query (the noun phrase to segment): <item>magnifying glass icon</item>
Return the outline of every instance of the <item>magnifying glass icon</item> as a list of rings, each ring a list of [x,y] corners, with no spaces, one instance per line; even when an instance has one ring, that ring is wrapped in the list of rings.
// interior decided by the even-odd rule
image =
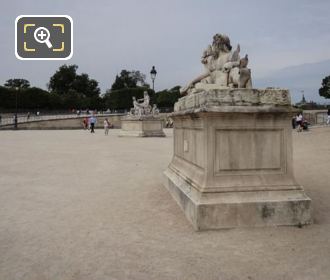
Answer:
[[[52,48],[52,45],[50,41],[49,42],[50,34],[50,33],[48,29],[44,27],[38,27],[34,32],[34,39],[39,43],[44,43],[46,44],[48,48]]]

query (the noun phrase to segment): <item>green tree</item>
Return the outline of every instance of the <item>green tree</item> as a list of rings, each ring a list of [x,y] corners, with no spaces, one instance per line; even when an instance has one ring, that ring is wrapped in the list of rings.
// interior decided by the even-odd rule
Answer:
[[[81,108],[89,108],[98,109],[103,108],[102,104],[102,100],[100,97],[100,89],[98,83],[95,79],[91,79],[88,74],[84,73],[80,74],[77,74],[78,65],[62,65],[55,73],[50,79],[48,86],[49,90],[51,91],[51,95],[59,95],[61,102],[58,102],[58,98],[54,98],[50,99],[57,103],[56,104],[60,104],[64,109]]]
[[[132,70],[134,71],[132,71],[122,70],[119,76],[117,74],[114,82],[111,87],[111,90],[117,90],[125,88],[136,88],[137,86],[148,87],[150,86],[145,82],[146,77],[145,74],[144,74],[139,71]]]
[[[24,109],[33,109],[37,108],[44,109],[52,109],[52,106],[49,101],[50,94],[46,91],[42,89],[34,87],[31,88],[23,89],[19,91],[18,98],[19,103],[18,101],[19,108]]]
[[[65,94],[76,92],[80,94],[84,97],[90,97],[97,96],[101,93],[97,81],[89,78],[88,74],[84,73],[78,75],[77,73],[78,65],[62,65],[55,73],[50,79],[48,86],[49,90],[54,93],[54,92],[60,94]]]
[[[325,77],[322,81],[322,86],[319,90],[319,95],[325,98],[330,98],[330,76]]]
[[[137,86],[145,87],[149,87],[149,86],[146,82],[146,75],[140,72],[141,71],[136,71],[134,70],[130,72],[130,75],[133,80],[133,82],[134,80]]]
[[[18,109],[22,110],[29,110],[38,108],[41,109],[58,109],[58,104],[55,103],[50,99],[51,95],[46,91],[42,89],[34,87],[24,88],[19,89],[18,92],[15,88],[1,87],[0,85],[0,105],[1,109],[8,109],[12,110],[15,109],[16,103],[16,94],[17,96],[17,101]]]
[[[174,103],[180,98],[180,86],[176,86],[169,90],[166,90],[168,89],[156,93],[156,102],[158,107],[161,108],[167,108],[174,107]]]
[[[96,80],[92,79],[89,78],[88,74],[83,73],[80,75],[76,75],[76,77],[72,84],[72,89],[79,93],[80,93],[85,97],[94,97],[99,96],[100,92],[100,90],[98,86],[98,82]]]
[[[17,93],[15,89],[10,88],[2,86],[0,86],[0,108],[3,109],[11,109],[15,108],[15,94]]]
[[[11,79],[7,80],[5,84],[4,85],[5,87],[12,88],[29,88],[30,86],[30,84],[28,80],[24,79],[20,79],[14,78],[16,79]]]
[[[50,79],[48,86],[49,91],[54,92],[60,94],[64,94],[68,93],[70,89],[73,89],[73,84],[77,76],[77,75],[76,71],[78,67],[77,65],[72,65],[66,66],[68,65],[62,65],[55,73]]]

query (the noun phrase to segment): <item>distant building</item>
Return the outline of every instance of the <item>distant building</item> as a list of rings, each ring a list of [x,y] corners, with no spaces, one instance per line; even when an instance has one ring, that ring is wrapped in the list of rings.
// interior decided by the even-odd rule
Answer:
[[[301,107],[307,104],[304,94],[302,94],[302,98],[301,101],[295,104],[296,107]]]
[[[304,94],[302,94],[302,98],[301,101],[295,104],[294,107],[299,108],[303,110],[310,110],[323,109],[327,107],[324,105],[319,104],[313,101],[311,101],[307,102],[305,98]]]

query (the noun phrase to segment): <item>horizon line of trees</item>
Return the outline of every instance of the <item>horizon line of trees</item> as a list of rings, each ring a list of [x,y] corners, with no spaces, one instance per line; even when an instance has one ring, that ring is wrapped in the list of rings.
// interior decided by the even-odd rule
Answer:
[[[155,93],[146,82],[146,75],[136,70],[129,71],[124,69],[116,77],[110,88],[102,95],[97,80],[90,78],[87,73],[77,74],[78,66],[64,64],[51,76],[46,90],[36,87],[31,87],[29,80],[19,78],[7,80],[3,86],[0,86],[0,110],[4,111],[15,110],[17,96],[17,103],[18,111],[49,110],[84,110],[88,109],[93,110],[128,110],[133,106],[131,97],[142,98],[144,91],[148,91],[151,99],[151,104],[156,104],[160,108],[173,108],[174,104],[180,96],[180,86],[176,86],[171,89],[166,89]]]
[[[180,97],[180,86],[176,86],[170,89],[166,89],[155,93],[146,82],[146,75],[136,70],[129,71],[124,69],[116,77],[110,88],[102,95],[98,81],[89,77],[86,73],[77,74],[78,66],[64,64],[51,76],[46,90],[36,87],[31,87],[30,83],[27,79],[17,78],[7,80],[3,86],[0,86],[0,110],[5,111],[14,110],[16,107],[16,96],[18,111],[45,110],[70,110],[74,109],[79,110],[83,109],[98,110],[128,110],[133,106],[132,101],[132,97],[143,98],[143,92],[147,91],[150,96],[151,104],[155,104],[160,108],[173,108],[174,104]],[[330,98],[330,76],[326,76],[322,81],[321,87],[319,90],[319,95],[328,99]]]

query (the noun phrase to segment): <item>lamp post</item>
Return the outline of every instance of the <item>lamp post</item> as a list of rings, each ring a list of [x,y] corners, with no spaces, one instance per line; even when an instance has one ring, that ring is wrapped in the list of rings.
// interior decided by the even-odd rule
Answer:
[[[157,73],[156,68],[155,70],[155,66],[152,66],[152,68],[150,72],[151,77],[153,85],[153,92],[154,90],[154,81],[156,77]]]
[[[17,86],[15,89],[15,109],[14,124],[14,128],[17,129],[18,127],[18,92],[19,88]]]

